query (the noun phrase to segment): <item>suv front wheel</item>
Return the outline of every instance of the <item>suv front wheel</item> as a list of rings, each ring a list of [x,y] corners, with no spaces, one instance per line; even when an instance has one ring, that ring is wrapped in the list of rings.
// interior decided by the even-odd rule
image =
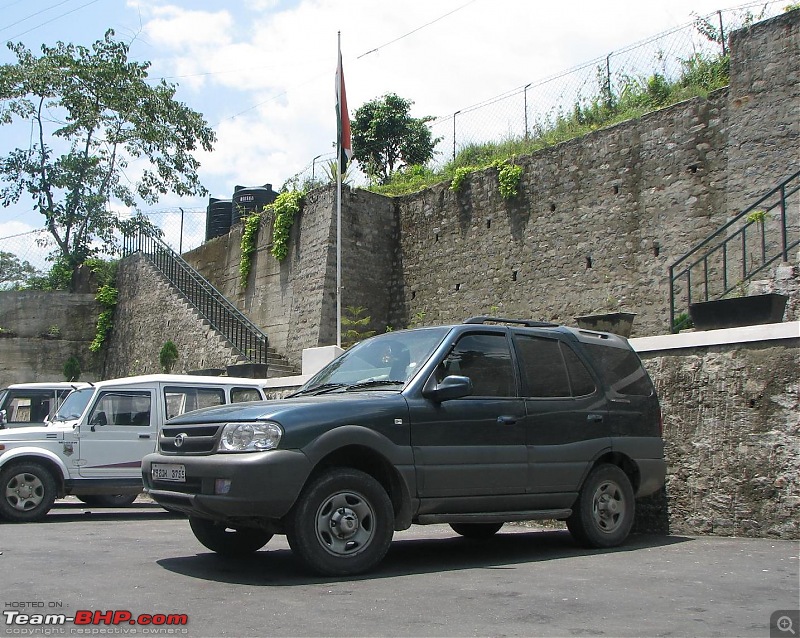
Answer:
[[[380,483],[371,476],[358,470],[337,468],[328,471],[315,479],[304,489],[287,522],[287,538],[292,551],[314,571],[324,575],[350,575],[367,571],[379,563],[386,554],[393,535],[394,521],[392,504],[386,491]]]
[[[627,476],[618,466],[603,464],[593,469],[585,481],[573,508],[573,513],[566,521],[567,526],[574,539],[583,545],[595,548],[613,547],[621,544],[627,538],[633,522],[635,510],[634,495],[630,481]]]

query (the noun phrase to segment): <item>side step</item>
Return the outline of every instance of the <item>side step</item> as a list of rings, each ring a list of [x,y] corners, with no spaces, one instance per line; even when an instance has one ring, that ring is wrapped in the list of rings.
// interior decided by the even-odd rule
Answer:
[[[498,523],[516,521],[556,519],[562,520],[568,518],[572,513],[572,509],[553,509],[549,510],[537,510],[502,512],[468,513],[430,514],[421,515],[414,521],[418,524],[461,523]]]

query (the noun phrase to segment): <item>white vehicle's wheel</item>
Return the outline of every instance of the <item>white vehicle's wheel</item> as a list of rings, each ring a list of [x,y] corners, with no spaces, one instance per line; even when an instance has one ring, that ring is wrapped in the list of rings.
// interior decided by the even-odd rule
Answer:
[[[13,522],[29,522],[38,521],[44,518],[51,508],[57,495],[57,483],[48,469],[39,463],[33,462],[27,462],[5,466],[0,473],[0,517]]]

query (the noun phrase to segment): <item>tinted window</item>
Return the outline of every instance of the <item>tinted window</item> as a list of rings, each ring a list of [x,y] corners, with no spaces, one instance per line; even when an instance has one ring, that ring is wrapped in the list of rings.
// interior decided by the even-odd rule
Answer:
[[[443,362],[440,372],[440,376],[455,375],[467,376],[473,381],[473,396],[515,396],[515,384],[512,364],[508,342],[504,334],[468,334],[460,339]]]
[[[557,340],[520,335],[516,335],[515,339],[521,364],[521,369],[527,385],[527,395],[534,397],[571,397],[569,380],[565,363]]]
[[[587,350],[614,392],[625,395],[650,396],[654,392],[652,384],[638,357],[634,351],[626,349],[588,344],[583,345]]]
[[[596,385],[590,373],[584,364],[578,357],[576,353],[566,344],[562,342],[562,352],[564,356],[569,376],[572,393],[573,396],[585,396],[594,393]]]
[[[165,401],[168,419],[197,409],[225,404],[225,391],[221,388],[206,388],[171,386],[166,386],[164,389]]]
[[[96,426],[114,425],[123,426],[150,426],[151,397],[149,392],[102,392],[89,417],[89,424]]]

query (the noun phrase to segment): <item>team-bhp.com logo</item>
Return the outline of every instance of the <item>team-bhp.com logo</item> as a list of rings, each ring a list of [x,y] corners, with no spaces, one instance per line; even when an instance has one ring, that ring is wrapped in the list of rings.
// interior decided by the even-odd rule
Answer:
[[[132,625],[144,627],[168,627],[184,626],[188,624],[188,614],[141,614],[135,615],[129,610],[111,610],[107,611],[91,610],[78,610],[72,615],[61,613],[55,614],[33,613],[28,611],[22,612],[18,610],[3,610],[2,613],[7,627],[44,627],[63,626],[71,623],[77,626],[119,626]]]

